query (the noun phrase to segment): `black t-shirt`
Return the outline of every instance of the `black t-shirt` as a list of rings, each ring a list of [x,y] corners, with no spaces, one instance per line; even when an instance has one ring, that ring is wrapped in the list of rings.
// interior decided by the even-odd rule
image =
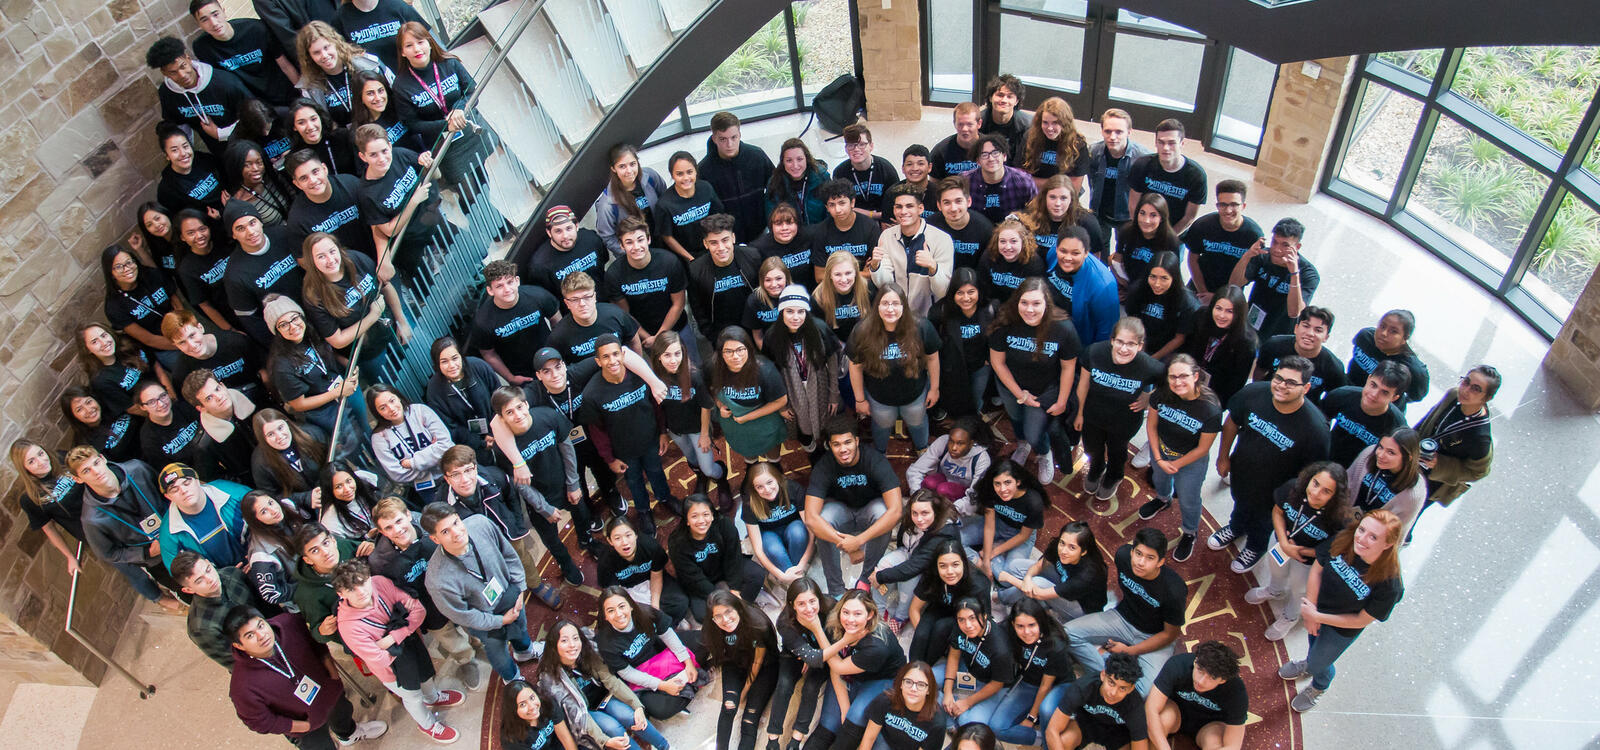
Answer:
[[[757,381],[754,385],[738,388],[725,384],[714,396],[718,399],[749,408],[757,408],[788,394],[781,375],[771,361],[759,356],[747,361],[747,367],[754,365],[757,369]]]
[[[583,403],[579,410],[579,423],[601,426],[610,438],[613,455],[624,460],[643,456],[645,451],[658,451],[660,431],[656,420],[655,409],[648,386],[638,375],[624,369],[622,383],[611,383],[603,375],[591,379],[584,389]]]
[[[940,141],[930,150],[931,174],[932,179],[940,179],[952,175],[958,175],[976,169],[979,165],[969,157],[970,149],[960,145],[955,134],[951,134]]]
[[[888,363],[888,371],[883,377],[875,377],[867,372],[863,371],[863,383],[866,391],[877,403],[893,406],[905,405],[922,398],[923,389],[928,385],[928,366],[923,366],[917,377],[906,377],[904,369],[906,357],[899,344],[891,341],[883,350],[872,354]],[[937,354],[942,344],[937,331],[925,318],[918,318],[918,334],[921,338],[924,357]],[[853,362],[865,366],[864,362],[858,361],[857,346],[858,330],[852,336],[847,350]]]
[[[1129,745],[1131,741],[1147,740],[1147,733],[1143,701],[1136,691],[1130,693],[1115,705],[1107,704],[1100,691],[1101,679],[1100,673],[1093,673],[1068,684],[1056,710],[1070,717],[1079,725],[1084,741],[1095,743],[1107,748],[1119,748]]]
[[[1041,684],[1044,677],[1048,676],[1056,678],[1057,685],[1073,675],[1071,656],[1064,643],[1058,639],[1052,643],[1042,638],[1031,645],[1014,644],[1014,648],[1021,648],[1014,655],[1021,682],[1036,686]],[[1008,623],[1005,628],[1011,629]]]
[[[370,11],[362,11],[352,3],[341,3],[338,13],[338,24],[345,37],[388,66],[396,66],[398,59],[398,35],[401,25],[407,22],[421,23],[426,29],[427,24],[409,4],[400,0],[378,0],[376,6]]]
[[[1032,167],[1030,174],[1038,179],[1045,180],[1064,172],[1058,162],[1060,158],[1056,143],[1048,143],[1038,157],[1038,163]],[[1087,175],[1090,161],[1089,150],[1086,143],[1079,148],[1075,161],[1066,165],[1065,174],[1071,177],[1079,177]]]
[[[1115,554],[1117,580],[1122,596],[1115,610],[1131,625],[1142,632],[1152,635],[1161,633],[1167,624],[1182,628],[1186,620],[1185,612],[1187,591],[1183,578],[1169,567],[1162,565],[1153,581],[1142,579],[1135,574],[1131,565],[1132,544],[1124,544]]]
[[[554,750],[561,745],[555,733],[556,726],[568,721],[567,715],[557,701],[541,701],[543,706],[548,707],[548,716],[542,721],[526,728],[526,733],[521,741],[506,737],[502,739],[506,750]],[[581,679],[580,689],[591,709],[597,708],[609,694],[604,686],[577,674],[573,674],[574,683],[578,683]],[[570,723],[567,731],[573,731]]]
[[[561,412],[549,406],[531,405],[529,411],[532,425],[522,434],[514,437],[519,456],[527,463],[534,487],[546,498],[563,498],[565,490],[565,468],[559,447],[573,430],[573,423]]]
[[[200,430],[197,411],[186,402],[174,400],[172,404],[172,418],[170,424],[164,426],[147,420],[140,433],[140,445],[144,460],[153,466],[164,466],[169,463],[178,462],[193,466],[201,463],[196,460],[195,449]]]
[[[1202,436],[1207,433],[1215,434],[1221,432],[1222,408],[1214,398],[1197,398],[1190,400],[1171,397],[1152,402],[1151,407],[1157,411],[1157,432],[1162,450],[1162,459],[1171,461],[1179,458],[1198,447]],[[1202,457],[1200,461],[1205,462],[1208,458]]]
[[[899,669],[906,664],[906,656],[899,643],[885,627],[879,626],[871,633],[860,640],[855,646],[843,648],[840,653],[841,658],[851,659],[853,664],[863,672],[844,678],[848,682],[866,682],[892,678]]]
[[[669,558],[664,549],[651,535],[638,535],[633,560],[625,560],[608,546],[600,555],[597,561],[597,573],[602,586],[618,585],[628,589],[649,581],[653,573],[665,573]]]
[[[1117,251],[1121,255],[1123,267],[1130,285],[1135,285],[1146,278],[1157,253],[1169,250],[1181,252],[1181,246],[1169,248],[1163,246],[1152,238],[1147,238],[1136,228],[1131,232],[1119,231],[1117,238]]]
[[[184,252],[176,263],[175,275],[179,290],[185,298],[196,305],[209,304],[224,313],[230,309],[223,281],[230,261],[231,247],[221,248],[214,245],[206,255]]]
[[[1396,428],[1406,425],[1404,413],[1394,404],[1389,404],[1385,410],[1377,416],[1368,415],[1361,407],[1363,388],[1351,385],[1339,388],[1328,392],[1321,403],[1321,410],[1330,423],[1329,459],[1348,467],[1361,451],[1377,442]]]
[[[979,283],[983,285],[984,297],[1001,305],[1011,297],[1025,279],[1045,276],[1046,268],[1043,256],[1037,255],[1027,262],[1021,261],[1020,254],[1017,260],[1008,260],[998,255],[991,259],[986,252],[979,260]]]
[[[880,727],[879,737],[890,750],[940,750],[944,747],[946,715],[938,705],[937,692],[930,688],[925,699],[933,710],[931,717],[926,720],[918,719],[918,712],[894,709],[890,694],[887,690],[873,698],[866,708],[866,719]]]
[[[1196,258],[1207,290],[1215,293],[1228,284],[1233,270],[1242,256],[1264,235],[1258,224],[1246,216],[1237,230],[1229,231],[1222,226],[1219,214],[1213,213],[1198,218],[1184,233],[1182,240],[1190,255]]]
[[[109,419],[112,415],[125,413],[134,403],[133,390],[142,379],[155,377],[148,366],[148,359],[141,351],[138,355],[146,364],[144,371],[118,361],[99,370],[90,378],[90,390],[101,401],[105,411],[102,415],[102,421]]]
[[[594,322],[587,326],[582,325],[571,315],[566,316],[555,325],[550,335],[548,344],[557,349],[569,366],[585,359],[592,359],[595,354],[595,342],[602,335],[609,333],[616,334],[623,345],[627,346],[638,333],[640,325],[626,312],[611,303],[597,302]]]
[[[158,269],[150,267],[141,267],[133,289],[125,290],[114,284],[107,288],[104,308],[108,321],[119,330],[137,324],[152,334],[159,335],[162,317],[173,310],[173,301],[171,291],[164,273]]]
[[[997,519],[1021,529],[1042,529],[1045,500],[1034,490],[1025,490],[1008,501],[1002,501],[996,496],[993,503],[985,506],[995,511]]]
[[[612,265],[606,279],[606,297],[618,303],[626,302],[628,311],[643,330],[653,335],[658,332],[671,307],[673,295],[687,291],[687,280],[684,265],[678,257],[665,251],[651,249],[645,268],[637,269],[624,259]],[[683,330],[688,320],[687,310],[681,310],[674,330]]]
[[[1361,579],[1369,567],[1368,563],[1352,553],[1353,561],[1331,556],[1331,540],[1317,548],[1317,561],[1322,567],[1316,608],[1322,613],[1336,615],[1366,613],[1378,621],[1386,621],[1403,595],[1403,582],[1399,576],[1369,584]],[[1363,628],[1343,628],[1324,625],[1339,633],[1352,636],[1360,632]]]
[[[1348,381],[1353,385],[1363,383],[1381,361],[1396,361],[1409,370],[1411,377],[1406,394],[1406,403],[1419,401],[1425,396],[1429,388],[1430,373],[1428,368],[1409,348],[1392,355],[1383,353],[1375,344],[1375,329],[1370,327],[1359,331],[1352,340],[1352,354],[1347,373]],[[1302,284],[1306,283],[1303,276]]]
[[[237,331],[218,331],[213,334],[216,338],[217,348],[211,357],[201,360],[196,360],[180,352],[173,376],[174,385],[180,387],[184,379],[193,371],[204,368],[211,369],[219,381],[226,387],[241,390],[253,390],[259,382],[258,375],[262,363],[259,358],[261,350],[243,334]]]
[[[596,231],[579,227],[572,249],[561,250],[548,240],[540,244],[520,269],[521,278],[526,282],[539,285],[558,299],[562,298],[561,283],[572,273],[581,271],[592,278],[602,299],[610,299],[608,291],[611,287],[611,274],[624,264],[620,261],[609,268],[606,267],[609,251]]]
[[[1250,260],[1246,268],[1245,281],[1250,286],[1248,320],[1262,338],[1291,332],[1294,322],[1287,313],[1287,301],[1291,286],[1292,274],[1285,268],[1271,262],[1267,255],[1258,255]],[[1303,255],[1298,261],[1302,302],[1309,305],[1319,284],[1320,278],[1315,266]]]
[[[807,495],[840,502],[852,509],[860,509],[892,490],[900,489],[900,479],[888,461],[874,449],[865,445],[858,445],[858,458],[854,466],[842,467],[831,454],[824,456],[815,464],[809,480]]]
[[[793,283],[799,284],[806,288],[808,292],[815,288],[816,283],[812,263],[812,244],[809,232],[810,227],[801,226],[788,244],[780,244],[770,232],[764,234],[752,241],[750,245],[759,255],[762,260],[773,257],[778,257],[789,271]]]
[[[502,360],[511,373],[528,377],[534,376],[533,355],[552,339],[550,318],[558,312],[557,300],[543,289],[525,284],[520,286],[518,299],[511,309],[502,309],[489,296],[484,299],[474,316],[473,336],[481,350],[493,350]]]
[[[234,18],[228,19],[234,34],[226,41],[220,41],[207,34],[198,35],[192,43],[195,58],[201,61],[231,72],[258,97],[274,105],[287,106],[297,95],[296,90],[277,63],[277,58],[286,55],[262,21],[252,18]],[[293,58],[292,51],[287,56]]]
[[[123,413],[113,417],[103,413],[101,424],[97,427],[90,430],[90,441],[109,461],[120,462],[138,458],[140,425],[131,415]]]
[[[1231,481],[1235,497],[1252,497],[1265,499],[1273,488],[1293,477],[1308,463],[1326,458],[1329,445],[1327,421],[1317,407],[1306,399],[1294,413],[1281,414],[1274,404],[1269,382],[1256,382],[1242,388],[1227,404],[1230,419],[1238,426],[1238,432],[1231,456]]]
[[[740,245],[735,247],[727,265],[718,265],[709,253],[690,263],[687,272],[691,300],[697,324],[707,338],[714,340],[721,331],[728,327],[742,324],[747,297],[751,296],[759,284],[758,273],[759,261],[755,252],[747,246]]]
[[[761,294],[753,293],[747,297],[742,316],[742,325],[747,331],[756,332],[764,332],[777,322],[781,312],[776,306],[776,300],[765,300]]]
[[[282,400],[287,402],[308,394],[319,394],[327,392],[334,380],[343,374],[331,357],[318,352],[315,347],[303,346],[299,356],[279,356],[272,361],[269,374],[273,386]]]
[[[1058,597],[1078,603],[1084,612],[1099,612],[1104,610],[1108,600],[1105,570],[1081,559],[1078,563],[1064,564],[1058,560],[1048,564],[1053,568],[1058,582],[1054,589]]]
[[[832,329],[838,341],[848,341],[855,328],[859,324],[862,313],[861,307],[857,305],[852,296],[836,294],[834,308],[834,325]],[[823,283],[831,283],[825,279]]]
[[[1110,426],[1115,425],[1124,430],[1135,429],[1144,416],[1142,411],[1135,412],[1129,408],[1141,395],[1153,390],[1165,378],[1165,366],[1142,351],[1136,353],[1133,360],[1125,364],[1118,364],[1114,361],[1111,340],[1091,344],[1080,361],[1083,377],[1088,378],[1089,386],[1083,409],[1085,421]]]
[[[928,224],[945,232],[951,237],[954,253],[954,267],[959,268],[977,268],[981,256],[987,248],[995,229],[994,223],[981,213],[968,210],[968,222],[960,229],[951,228],[941,212],[928,220]]]
[[[660,403],[667,431],[677,435],[687,435],[700,433],[702,425],[702,411],[715,406],[705,387],[702,373],[691,370],[689,387],[686,395],[676,376],[666,378],[667,386],[667,397]],[[689,367],[686,359],[679,367]]]
[[[295,197],[290,207],[287,223],[292,244],[299,249],[306,237],[315,232],[326,232],[334,235],[345,248],[375,255],[375,248],[369,222],[362,219],[360,199],[363,192],[361,180],[351,174],[330,174],[327,178],[332,191],[326,201],[319,204],[302,193]]]
[[[986,306],[979,306],[971,316],[964,314],[952,301],[943,305],[944,317],[939,326],[942,335],[957,339],[965,368],[968,373],[975,372],[989,362],[988,336],[985,332],[992,320],[992,315]],[[948,368],[945,357],[952,355],[946,350],[941,357],[941,366]]]
[[[762,519],[753,507],[748,492],[743,500],[741,517],[746,524],[756,525],[761,532],[781,533],[789,524],[798,519],[804,502],[805,490],[792,480],[785,478],[790,504],[781,506],[768,505],[766,518]]]
[[[666,617],[660,611],[646,605],[636,605],[652,618],[650,630],[643,629],[640,622],[635,621],[631,630],[624,632],[618,632],[602,621],[597,627],[596,647],[603,662],[614,673],[629,667],[637,667],[667,648],[661,637],[671,629]]]
[[[882,156],[874,155],[867,170],[856,170],[849,160],[842,161],[833,169],[832,178],[850,181],[854,189],[854,204],[856,208],[867,210],[888,212],[891,207],[883,205],[884,196],[888,187],[899,180],[899,176],[893,165]]]
[[[1289,541],[1297,545],[1314,548],[1336,535],[1345,526],[1345,519],[1331,512],[1329,504],[1320,509],[1313,508],[1302,493],[1296,493],[1298,479],[1291,479],[1278,487],[1274,492],[1274,505],[1284,514]]]
[[[360,170],[358,201],[365,225],[373,226],[385,224],[400,215],[408,203],[426,171],[420,166],[418,153],[395,145],[392,149],[392,158],[390,168],[380,177],[370,180],[365,178],[366,168]],[[436,185],[428,183],[428,196],[413,220],[420,225],[424,220],[421,215],[424,211],[437,212],[440,198]],[[433,221],[437,222],[437,215],[432,213]]]
[[[1313,372],[1308,380],[1312,387],[1307,397],[1319,403],[1331,390],[1344,386],[1347,382],[1344,364],[1329,348],[1323,347],[1316,357],[1312,358]],[[1257,354],[1256,366],[1266,370],[1269,378],[1283,358],[1290,356],[1300,356],[1295,347],[1295,338],[1292,333],[1273,336],[1264,340]]]
[[[221,199],[222,185],[218,176],[220,172],[215,159],[204,153],[195,153],[189,173],[179,174],[169,165],[163,168],[157,187],[158,200],[172,211],[191,208],[204,212],[207,208],[220,210],[222,203]]]
[[[880,231],[874,222],[855,213],[851,227],[841,231],[830,217],[808,228],[808,234],[811,239],[811,265],[818,269],[824,268],[828,259],[834,252],[845,251],[854,256],[863,267],[869,259],[880,235]],[[825,278],[823,283],[829,283]]]
[[[662,232],[674,238],[691,256],[698,257],[707,253],[703,242],[705,234],[698,223],[712,214],[724,213],[724,206],[711,185],[703,180],[695,182],[693,194],[688,198],[682,198],[672,186],[658,194],[656,205],[651,208],[655,221],[655,225]]]
[[[1140,193],[1155,193],[1163,196],[1167,203],[1170,219],[1174,225],[1180,223],[1190,204],[1204,205],[1207,195],[1207,176],[1205,170],[1193,159],[1184,158],[1184,165],[1177,172],[1168,172],[1161,166],[1158,155],[1151,154],[1135,161],[1130,169],[1129,188]]]
[[[1039,347],[1034,328],[1019,323],[994,330],[989,334],[988,345],[990,351],[1004,352],[1004,361],[1017,385],[1030,393],[1037,395],[1054,388],[1060,388],[1061,362],[1076,359],[1080,353],[1080,342],[1073,327],[1068,321],[1049,321],[1044,339],[1043,353],[1039,354]]]
[[[277,227],[268,227],[266,231],[267,245],[258,253],[252,254],[241,247],[235,249],[231,255],[223,280],[229,304],[236,313],[251,314],[261,309],[262,302],[268,294],[280,294],[297,301],[301,299],[304,271],[298,263],[299,247],[291,242],[287,232]]]
[[[1177,705],[1181,718],[1181,726],[1198,728],[1212,722],[1220,722],[1226,725],[1243,726],[1248,718],[1248,693],[1242,679],[1237,676],[1208,691],[1200,692],[1196,690],[1193,679],[1193,671],[1196,658],[1193,653],[1175,655],[1168,660],[1154,679],[1154,686]]]
[[[975,639],[970,638],[958,629],[954,633],[953,647],[960,653],[959,666],[972,675],[980,686],[985,683],[998,681],[1005,685],[1012,685],[1018,677],[1009,635],[992,624],[985,615],[981,620],[989,631]]]
[[[338,281],[331,283],[346,308],[345,315],[334,316],[328,309],[308,302],[305,308],[306,317],[311,325],[325,339],[342,329],[356,324],[363,318],[371,304],[377,297],[381,283],[377,277],[376,263],[368,256],[358,251],[347,251],[347,255],[354,269],[354,273],[347,273]]]
[[[1180,333],[1185,333],[1193,327],[1192,319],[1201,307],[1191,291],[1175,283],[1175,293],[1162,300],[1150,294],[1141,286],[1136,287],[1135,293],[1130,295],[1125,302],[1127,314],[1138,317],[1146,328],[1144,351],[1153,354],[1168,344]]]
[[[19,505],[28,519],[30,529],[39,530],[45,528],[52,520],[79,541],[84,539],[81,521],[84,486],[66,473],[43,483],[43,505],[37,505],[24,493],[19,498]]]

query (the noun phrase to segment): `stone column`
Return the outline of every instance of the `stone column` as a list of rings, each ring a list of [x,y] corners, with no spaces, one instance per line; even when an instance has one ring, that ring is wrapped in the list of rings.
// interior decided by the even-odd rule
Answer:
[[[1305,203],[1316,191],[1321,170],[1325,164],[1335,127],[1354,67],[1355,57],[1337,57],[1281,65],[1275,86],[1255,170],[1255,181]]]
[[[862,68],[868,113],[872,121],[919,120],[921,116],[922,88],[922,67],[920,45],[920,12],[917,0],[858,0]]]
[[[1592,411],[1600,410],[1600,273],[1596,273],[1590,279],[1574,304],[1571,312],[1547,352],[1542,363],[1566,385],[1574,399]]]

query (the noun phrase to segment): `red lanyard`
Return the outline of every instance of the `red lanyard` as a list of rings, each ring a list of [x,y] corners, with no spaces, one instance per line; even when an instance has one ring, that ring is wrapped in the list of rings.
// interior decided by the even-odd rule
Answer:
[[[436,63],[432,63],[433,76],[436,82],[432,88],[416,74],[414,66],[408,71],[417,82],[422,85],[425,91],[444,114],[449,115],[450,109],[444,97],[444,91],[441,79],[438,72]]]

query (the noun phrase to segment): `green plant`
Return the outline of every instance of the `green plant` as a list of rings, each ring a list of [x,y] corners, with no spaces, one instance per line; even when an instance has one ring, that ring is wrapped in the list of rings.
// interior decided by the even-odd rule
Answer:
[[[811,2],[798,1],[791,3],[791,13],[795,27],[798,28],[804,26],[808,15],[811,9]]]

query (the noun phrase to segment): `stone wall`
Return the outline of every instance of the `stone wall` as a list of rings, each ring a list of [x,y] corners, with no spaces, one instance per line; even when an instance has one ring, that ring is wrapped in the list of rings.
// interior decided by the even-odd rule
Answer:
[[[133,226],[132,208],[147,197],[163,162],[151,134],[156,115],[155,77],[143,64],[148,45],[162,34],[189,37],[195,29],[185,0],[0,0],[0,70],[8,71],[8,101],[0,113],[0,263],[0,450],[24,435],[48,445],[64,445],[67,433],[54,403],[63,389],[85,377],[73,358],[70,335],[80,323],[103,317],[98,253],[106,245],[126,236]],[[29,531],[18,505],[19,485],[7,464],[8,491],[0,506],[0,681],[76,684],[101,680],[105,666],[63,632],[69,579],[60,556],[39,533]],[[91,561],[79,586],[79,630],[107,652],[112,651],[138,598],[113,570]]]
[[[1590,279],[1576,301],[1571,312],[1549,349],[1543,362],[1568,388],[1574,400],[1592,411],[1600,411],[1600,273],[1595,273]]]
[[[1316,192],[1321,169],[1325,164],[1335,125],[1342,107],[1355,57],[1340,57],[1309,61],[1317,67],[1315,79],[1307,75],[1307,63],[1296,62],[1281,66],[1272,98],[1255,172],[1255,181],[1304,203]]]
[[[917,120],[921,119],[922,89],[922,67],[920,45],[920,13],[918,0],[858,0],[862,72],[869,116],[872,121]]]

